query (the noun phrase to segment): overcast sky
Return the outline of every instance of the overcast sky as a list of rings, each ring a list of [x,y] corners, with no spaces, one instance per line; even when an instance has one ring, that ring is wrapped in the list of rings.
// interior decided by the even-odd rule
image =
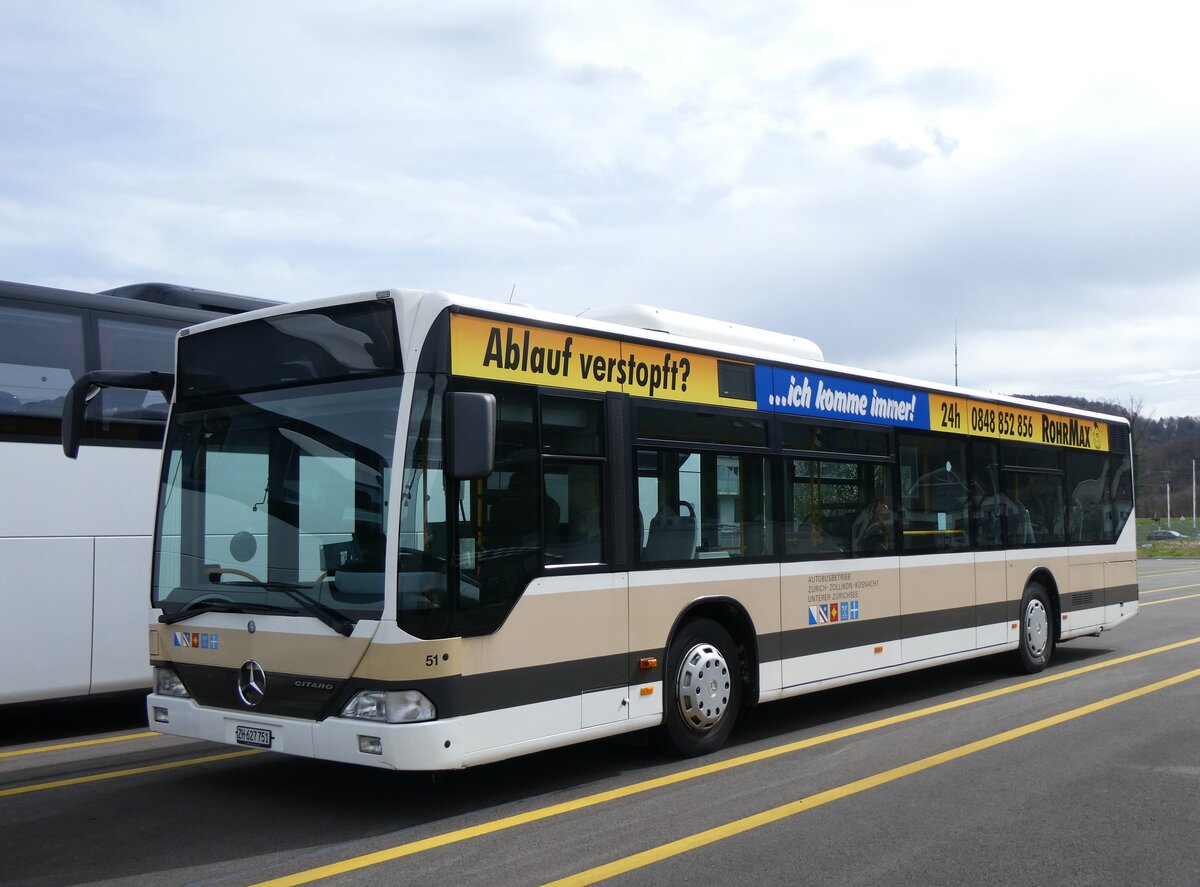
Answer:
[[[961,384],[996,392],[1077,395],[1126,403],[1135,397],[1156,417],[1200,414],[1200,59],[1196,46],[1200,16],[1183,3],[1139,3],[577,2],[73,2],[7,0],[0,37],[0,278],[91,291],[152,279],[285,300],[400,286],[515,300],[569,313],[639,301],[813,338],[831,361],[946,382],[953,382],[955,323]]]

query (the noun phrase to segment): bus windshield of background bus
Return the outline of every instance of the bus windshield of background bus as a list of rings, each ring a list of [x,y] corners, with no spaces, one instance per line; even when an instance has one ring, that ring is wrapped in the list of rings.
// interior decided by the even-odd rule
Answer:
[[[387,498],[402,378],[399,374],[192,400],[176,407],[168,432],[156,538],[153,601],[170,620],[205,611],[305,613],[322,619],[339,631],[359,618],[379,618],[382,611]]]

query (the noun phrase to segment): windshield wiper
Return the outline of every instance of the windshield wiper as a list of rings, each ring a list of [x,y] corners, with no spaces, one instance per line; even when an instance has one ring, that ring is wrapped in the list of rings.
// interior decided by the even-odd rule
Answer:
[[[174,614],[159,616],[160,623],[172,624],[202,613],[219,612],[296,615],[301,611],[314,617],[341,635],[349,638],[355,625],[336,610],[305,593],[299,586],[276,581],[258,582],[238,582],[236,589],[260,588],[266,591],[277,591],[286,594],[299,605],[299,609],[278,606],[260,602],[250,603],[214,599],[185,606]]]
[[[295,608],[274,606],[260,603],[244,603],[222,600],[209,600],[184,605],[174,613],[161,615],[158,621],[163,624],[174,624],[201,614],[214,612],[243,613],[262,615],[274,614],[297,615],[299,611]]]
[[[354,624],[343,616],[340,612],[312,597],[302,590],[300,586],[274,581],[268,581],[254,584],[270,591],[280,591],[288,595],[299,604],[301,609],[308,614],[313,616],[326,625],[343,636],[348,637],[353,633]]]

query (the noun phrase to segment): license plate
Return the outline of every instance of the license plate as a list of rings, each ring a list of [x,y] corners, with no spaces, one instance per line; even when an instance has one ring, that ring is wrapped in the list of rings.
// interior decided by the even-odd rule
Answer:
[[[240,744],[262,748],[271,748],[272,742],[272,733],[269,729],[245,726],[237,726],[235,734],[236,742]]]

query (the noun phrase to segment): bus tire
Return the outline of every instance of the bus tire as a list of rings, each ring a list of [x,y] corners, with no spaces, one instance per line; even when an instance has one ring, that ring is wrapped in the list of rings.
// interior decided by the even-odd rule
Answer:
[[[1054,627],[1052,617],[1053,611],[1050,604],[1049,596],[1041,584],[1032,581],[1026,588],[1021,602],[1018,656],[1019,665],[1024,672],[1032,674],[1042,671],[1050,661],[1054,647]]]
[[[741,702],[742,690],[741,665],[737,648],[727,630],[712,619],[700,618],[685,624],[677,633],[668,650],[664,697],[664,736],[668,746],[684,756],[698,756],[718,750],[726,741],[734,725]]]

